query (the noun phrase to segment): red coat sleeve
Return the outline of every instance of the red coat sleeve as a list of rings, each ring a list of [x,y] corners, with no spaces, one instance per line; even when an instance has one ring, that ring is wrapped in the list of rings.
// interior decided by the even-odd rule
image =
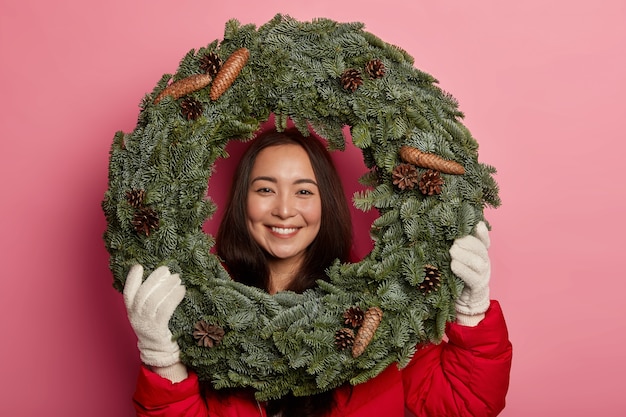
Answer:
[[[135,394],[133,398],[137,416],[142,417],[229,417],[233,416],[242,417],[258,417],[260,413],[259,406],[251,392],[245,391],[220,396],[213,390],[207,388],[201,391],[197,375],[190,370],[188,378],[178,383],[173,383],[142,366],[139,375]]]
[[[178,383],[173,383],[142,366],[139,374],[136,391],[133,398],[135,408],[138,417],[172,417],[176,416],[197,417],[208,417],[206,404],[200,393],[198,377],[191,371],[188,378]]]
[[[496,416],[504,407],[506,394],[508,389],[512,355],[512,349],[507,330],[500,306],[496,301],[492,301],[484,319],[475,327],[467,327],[450,322],[446,333],[449,341],[436,345],[428,345],[418,350],[409,364],[402,372],[406,406],[417,416],[464,416],[479,417]]]

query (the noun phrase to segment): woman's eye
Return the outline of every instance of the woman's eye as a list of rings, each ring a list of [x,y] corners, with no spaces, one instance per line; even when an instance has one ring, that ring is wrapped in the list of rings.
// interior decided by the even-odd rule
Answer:
[[[314,194],[310,191],[305,189],[301,190],[299,190],[298,193],[300,195],[312,195]]]
[[[257,192],[260,193],[271,193],[272,191],[271,189],[266,187],[264,187],[257,189]]]

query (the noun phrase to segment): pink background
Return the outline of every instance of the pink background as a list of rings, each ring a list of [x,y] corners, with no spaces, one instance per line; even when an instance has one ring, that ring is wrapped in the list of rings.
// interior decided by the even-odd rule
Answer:
[[[139,363],[133,334],[126,320],[121,295],[114,291],[101,236],[106,224],[99,205],[107,185],[108,152],[115,130],[133,130],[141,98],[165,72],[173,72],[184,53],[223,36],[224,23],[233,16],[243,23],[264,23],[280,11],[303,21],[322,16],[341,21],[363,21],[370,32],[407,50],[416,60],[416,66],[438,77],[443,88],[457,97],[466,116],[466,123],[480,143],[480,160],[497,167],[503,207],[487,214],[492,224],[493,296],[503,303],[515,353],[506,416],[626,416],[624,345],[626,341],[624,305],[626,274],[623,267],[626,205],[623,165],[625,150],[626,1],[527,0],[522,2],[486,1],[312,1],[298,5],[288,0],[170,1],[156,0],[60,1],[4,0],[0,1],[0,176],[2,196],[0,211],[0,252],[3,266],[0,294],[0,416],[132,416],[131,397]]]

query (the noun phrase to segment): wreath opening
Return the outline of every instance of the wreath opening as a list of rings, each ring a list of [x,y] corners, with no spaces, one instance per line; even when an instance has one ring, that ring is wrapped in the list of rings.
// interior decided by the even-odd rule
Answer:
[[[218,158],[213,166],[213,171],[209,185],[210,197],[216,206],[215,213],[203,224],[203,231],[211,236],[215,236],[223,215],[235,170],[237,163],[252,141],[264,133],[276,130],[274,114],[270,114],[269,120],[261,123],[259,128],[253,135],[253,140],[230,140],[224,148],[228,158]],[[345,140],[345,150],[330,153],[332,160],[340,176],[346,199],[349,203],[355,193],[364,191],[367,187],[359,182],[362,175],[369,172],[361,160],[361,150],[354,146],[349,135],[349,129],[346,125],[343,129]],[[378,211],[374,206],[368,212],[355,208],[352,204],[350,208],[353,227],[353,245],[350,257],[350,262],[358,262],[371,252],[373,245],[369,232],[369,226],[378,216]],[[309,135],[326,145],[328,141],[309,128]],[[287,119],[287,129],[294,129],[295,127],[292,121]],[[215,246],[211,249],[215,253]]]
[[[299,396],[323,392],[347,383],[355,385],[374,377],[390,365],[405,366],[420,343],[441,341],[446,323],[454,318],[453,302],[464,285],[450,270],[448,249],[454,239],[470,233],[478,221],[484,220],[483,209],[500,205],[494,168],[478,162],[477,143],[463,123],[456,99],[438,87],[435,78],[413,67],[413,57],[363,30],[362,23],[339,23],[325,18],[303,23],[281,14],[258,28],[231,20],[226,25],[223,40],[185,54],[174,76],[166,73],[142,102],[136,128],[131,133],[116,132],[110,153],[109,184],[102,205],[108,223],[104,236],[116,289],[121,291],[130,266],[142,263],[147,273],[162,264],[179,273],[188,291],[169,324],[181,348],[181,359],[204,381],[210,381],[215,388],[240,387],[254,388],[258,400],[276,399],[290,392]],[[330,150],[345,149],[344,127],[348,125],[353,144],[361,150],[368,172],[359,180],[367,188],[354,194],[353,205],[362,211],[377,210],[378,215],[369,230],[374,248],[359,262],[332,265],[328,270],[328,281],[302,294],[284,292],[274,295],[233,281],[211,250],[215,239],[202,228],[215,211],[210,179],[218,159],[228,157],[225,146],[232,140],[249,140],[273,114],[276,130],[284,130],[290,120],[306,137],[310,129],[327,140]]]

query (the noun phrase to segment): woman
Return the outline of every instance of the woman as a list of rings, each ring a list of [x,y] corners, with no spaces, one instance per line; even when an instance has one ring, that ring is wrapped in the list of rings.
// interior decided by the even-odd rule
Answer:
[[[484,223],[479,223],[475,235],[457,239],[451,247],[451,268],[466,284],[461,297],[456,301],[457,321],[448,325],[448,343],[420,346],[407,368],[400,370],[392,366],[366,383],[304,398],[290,396],[266,404],[257,403],[249,390],[215,390],[200,385],[196,376],[179,361],[179,348],[168,328],[169,318],[184,296],[185,290],[177,274],[171,274],[166,267],[157,268],[142,285],[142,266],[134,266],[129,273],[124,290],[124,296],[130,321],[138,337],[138,345],[143,363],[134,399],[137,412],[140,416],[398,416],[405,416],[405,406],[417,416],[495,416],[502,410],[507,390],[511,360],[511,347],[502,313],[497,302],[489,300],[490,265],[488,256],[489,236]],[[336,259],[347,260],[351,242],[349,209],[336,171],[328,153],[320,141],[304,138],[296,131],[264,134],[254,141],[241,160],[234,179],[228,206],[217,236],[217,252],[235,280],[264,289],[271,293],[287,290],[302,292],[326,276],[324,270]]]

